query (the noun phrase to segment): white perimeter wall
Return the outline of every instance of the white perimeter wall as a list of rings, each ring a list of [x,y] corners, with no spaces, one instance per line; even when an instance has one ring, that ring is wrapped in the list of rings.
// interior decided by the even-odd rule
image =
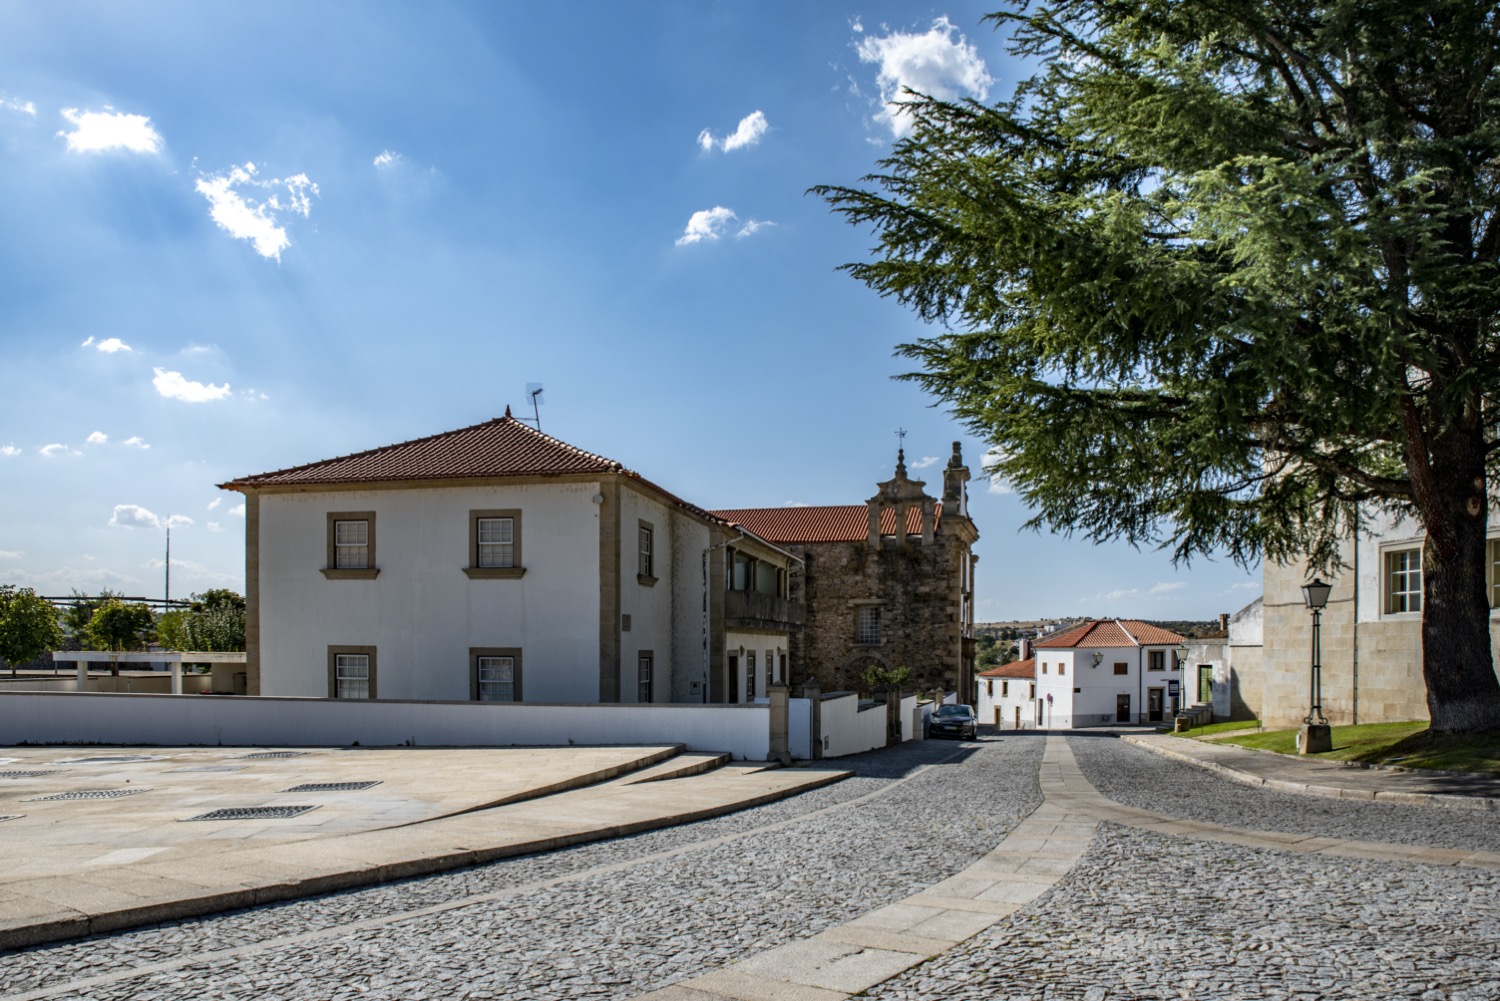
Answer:
[[[741,759],[763,761],[769,757],[769,706],[591,705],[536,705],[367,701],[312,699],[38,693],[0,693],[0,744],[46,744],[288,746],[432,746],[593,745],[683,743],[691,750],[726,751]]]
[[[844,756],[886,746],[886,710],[884,704],[877,704],[863,711],[859,710],[859,698],[855,693],[822,699],[820,716],[825,748],[822,755],[826,758]]]
[[[589,702],[598,700],[599,508],[591,501],[599,486],[593,483],[550,484],[263,494],[260,500],[260,626],[262,694],[272,696],[327,697],[328,645],[376,646],[377,694],[383,699],[464,700],[469,699],[469,647],[521,647],[524,699],[528,702]],[[523,579],[471,580],[462,570],[469,565],[469,511],[477,509],[521,509]],[[327,513],[375,511],[377,579],[329,581],[320,572],[327,560]],[[629,588],[637,587],[631,558]],[[636,671],[633,656],[628,663],[630,680]],[[627,535],[634,547],[634,520]]]

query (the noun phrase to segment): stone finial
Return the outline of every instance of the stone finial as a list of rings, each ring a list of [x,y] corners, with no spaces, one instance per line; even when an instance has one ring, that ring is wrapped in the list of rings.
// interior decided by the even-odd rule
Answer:
[[[904,461],[904,448],[898,448],[898,456],[896,466],[896,476],[899,478],[907,478],[907,472]]]
[[[952,444],[952,453],[948,464],[949,468],[958,468],[964,466],[961,449],[961,442],[955,440]]]
[[[507,403],[504,416],[507,418],[512,418],[511,408]]]

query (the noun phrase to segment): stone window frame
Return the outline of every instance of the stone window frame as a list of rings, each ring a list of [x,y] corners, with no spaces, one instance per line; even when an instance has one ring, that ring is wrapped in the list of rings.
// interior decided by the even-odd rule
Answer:
[[[1003,698],[1008,697],[1008,681],[1002,679],[1001,686],[1001,697]]]
[[[325,564],[320,573],[328,579],[375,579],[379,573],[377,558],[377,534],[376,511],[331,511],[326,513],[326,545]],[[341,567],[337,565],[337,525],[341,522],[366,522],[366,567]]]
[[[637,550],[638,564],[637,582],[644,586],[654,586],[659,578],[654,573],[655,548],[654,543],[654,523],[638,518]]]
[[[1164,672],[1167,670],[1166,663],[1166,651],[1162,650],[1147,650],[1147,671],[1154,672]]]
[[[469,647],[469,692],[470,702],[489,701],[498,704],[515,704],[523,702],[523,649],[518,647]],[[499,700],[480,700],[479,663],[481,657],[510,657],[513,661],[513,683],[514,697],[511,702],[503,702]]]
[[[637,702],[647,704],[654,702],[654,650],[642,650],[637,652]]]
[[[337,661],[339,656],[366,655],[368,672],[367,685],[369,693],[366,699],[371,701],[378,699],[377,682],[378,675],[377,666],[377,648],[372,645],[328,645],[327,650],[327,663],[328,697],[332,699],[338,699]]]
[[[1383,546],[1380,551],[1380,566],[1381,578],[1380,589],[1382,616],[1394,618],[1416,618],[1421,615],[1422,607],[1424,572],[1422,543],[1418,541]],[[1397,575],[1402,578],[1404,589],[1397,591]],[[1415,569],[1410,564],[1410,558],[1415,554]],[[1415,576],[1415,587],[1410,586]]]
[[[1113,667],[1113,672],[1115,676],[1128,676],[1128,662],[1114,662]]]
[[[471,509],[468,513],[468,565],[462,569],[470,579],[520,579],[526,572],[523,560],[523,526],[521,509]],[[512,565],[508,567],[480,566],[479,561],[479,522],[483,519],[508,518],[512,520]]]

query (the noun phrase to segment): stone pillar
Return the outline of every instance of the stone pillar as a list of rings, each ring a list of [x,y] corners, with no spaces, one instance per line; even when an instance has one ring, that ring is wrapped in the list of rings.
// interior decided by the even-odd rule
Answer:
[[[869,548],[878,548],[881,540],[881,512],[876,503],[873,501],[868,504],[868,518],[867,541]]]
[[[893,746],[901,743],[901,721],[899,711],[901,700],[901,690],[897,687],[889,687],[884,694],[886,714],[886,747]]]
[[[802,686],[803,697],[808,699],[810,703],[810,722],[812,759],[817,760],[823,758],[823,737],[821,727],[821,690],[818,681],[814,678],[809,678]]]
[[[76,664],[77,692],[87,692],[88,664],[87,660],[79,659]]]
[[[769,751],[771,758],[784,766],[790,765],[791,759],[789,744],[789,689],[787,685],[778,682],[770,685],[768,691],[770,707],[769,736]]]
[[[170,662],[171,676],[171,691],[173,695],[178,695],[182,694],[182,662],[180,654],[173,657]]]

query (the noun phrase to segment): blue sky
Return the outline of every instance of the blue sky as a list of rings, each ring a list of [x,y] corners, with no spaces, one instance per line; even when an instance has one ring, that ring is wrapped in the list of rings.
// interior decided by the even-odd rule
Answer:
[[[873,238],[835,218],[807,187],[852,182],[871,170],[904,124],[885,99],[904,83],[942,95],[1004,98],[1022,72],[975,4],[331,2],[0,2],[0,389],[0,580],[63,594],[70,588],[160,595],[163,526],[173,524],[173,594],[243,584],[243,515],[216,482],[477,423],[523,404],[528,382],[546,386],[542,430],[627,465],[704,507],[861,503],[892,470],[898,427],[907,429],[908,464],[934,488],[954,439],[974,469],[981,619],[1093,614],[1198,619],[1239,608],[1259,592],[1258,576],[1224,561],[1175,570],[1163,554],[1024,532],[1025,507],[981,478],[984,444],[894,375],[906,370],[891,348],[925,332],[915,317],[834,269],[866,255]]]

